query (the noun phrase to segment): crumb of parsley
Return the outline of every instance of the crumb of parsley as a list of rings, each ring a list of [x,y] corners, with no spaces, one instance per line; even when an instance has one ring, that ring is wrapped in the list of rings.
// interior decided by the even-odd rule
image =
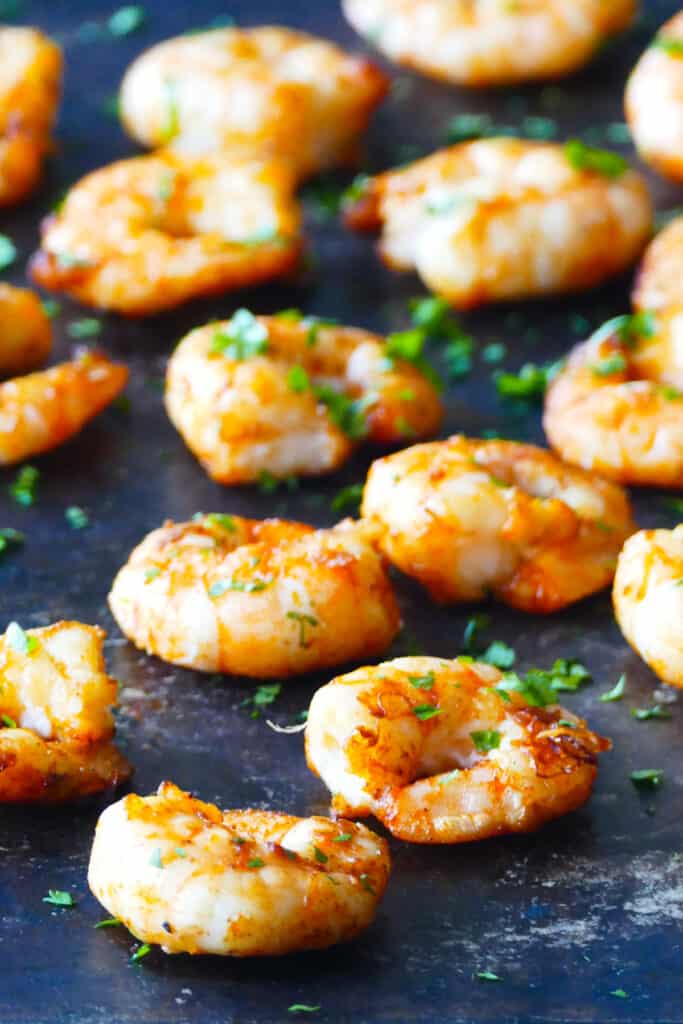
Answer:
[[[11,547],[15,547],[23,545],[25,541],[25,535],[19,531],[10,527],[0,528],[0,557]]]
[[[44,897],[42,901],[49,904],[60,907],[75,907],[75,901],[71,893],[65,891],[49,889],[48,892],[48,896]]]
[[[429,704],[422,704],[424,705],[419,705],[413,708],[413,712],[418,719],[422,721],[426,721],[442,713],[442,709],[437,706]]]
[[[6,269],[14,263],[17,257],[17,250],[15,245],[11,239],[6,235],[0,233],[0,270]]]
[[[649,788],[653,789],[657,788],[662,784],[664,776],[663,770],[655,769],[641,769],[631,772],[630,779],[635,786],[641,788]]]
[[[628,162],[619,154],[589,146],[580,140],[575,139],[567,142],[564,147],[565,156],[570,165],[576,170],[593,172],[598,173],[608,178],[618,178],[628,169]]]
[[[130,962],[137,963],[147,956],[151,951],[152,946],[146,943],[142,943],[137,948],[130,956]]]
[[[127,5],[120,8],[110,16],[107,22],[107,26],[110,33],[115,36],[120,37],[130,34],[140,28],[146,20],[146,13],[144,8],[140,5]]]
[[[501,742],[501,733],[495,730],[478,730],[470,732],[470,737],[478,753],[487,753],[499,747]]]
[[[289,1014],[306,1013],[314,1013],[320,1011],[322,1005],[318,1004],[316,1005],[300,1003],[294,1003],[288,1007],[287,1011]]]
[[[18,623],[13,621],[9,623],[6,630],[5,637],[7,644],[15,651],[20,654],[29,655],[37,648],[38,642],[36,638],[26,633]]]
[[[249,310],[242,308],[237,310],[226,326],[215,331],[209,351],[209,356],[222,355],[234,360],[241,361],[265,352],[268,347],[268,330]]]
[[[78,506],[69,506],[65,511],[65,517],[69,525],[76,530],[81,530],[85,528],[89,525],[89,517],[85,510]]]
[[[362,497],[364,487],[364,483],[353,483],[342,488],[332,497],[331,506],[334,511],[343,511],[347,509],[358,510]]]
[[[671,715],[668,711],[657,704],[649,708],[631,708],[630,715],[638,721],[661,720],[670,719]]]
[[[118,918],[114,917],[103,919],[95,924],[93,927],[96,929],[100,929],[104,928],[115,927],[122,925],[122,922]]]
[[[610,690],[602,694],[599,698],[601,702],[612,702],[620,700],[623,698],[625,692],[626,678],[625,674],[622,674],[614,687]]]
[[[269,683],[260,685],[257,687],[253,694],[246,698],[240,703],[239,707],[248,707],[251,709],[250,714],[251,719],[260,717],[262,710],[272,704],[280,694],[282,687],[281,683]]]
[[[84,339],[94,337],[100,333],[102,325],[99,319],[92,317],[87,317],[70,322],[67,326],[67,332],[69,336],[75,339]]]
[[[9,488],[9,493],[16,502],[24,506],[31,506],[35,501],[38,482],[40,475],[39,470],[30,465],[25,465],[19,471],[14,481]]]
[[[498,982],[502,981],[501,977],[489,970],[485,970],[476,972],[475,977],[478,981],[493,982]]]

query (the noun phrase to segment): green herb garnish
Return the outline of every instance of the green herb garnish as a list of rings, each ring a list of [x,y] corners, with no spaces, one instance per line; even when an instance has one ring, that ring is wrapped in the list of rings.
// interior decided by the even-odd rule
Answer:
[[[580,140],[575,139],[567,142],[564,147],[565,156],[570,165],[577,170],[595,172],[609,178],[618,178],[628,169],[628,162],[620,155],[609,151],[588,146]]]
[[[437,706],[429,704],[423,704],[425,705],[420,705],[413,708],[413,712],[418,719],[422,721],[428,720],[442,713],[442,709]]]
[[[626,676],[622,674],[614,687],[610,690],[602,694],[599,698],[601,702],[612,702],[620,700],[624,695],[625,692]]]
[[[36,468],[30,465],[25,465],[20,469],[14,482],[10,485],[9,490],[10,494],[16,502],[24,506],[29,506],[33,504],[35,500],[38,481],[40,474]]]
[[[0,528],[0,557],[9,548],[13,546],[19,546],[23,544],[25,540],[24,534],[17,530],[9,527],[4,528]]]
[[[671,714],[659,705],[654,705],[653,707],[647,708],[632,708],[630,712],[631,716],[639,721],[645,721],[653,719],[657,719],[662,720],[671,718]]]
[[[214,334],[209,351],[209,356],[220,355],[239,361],[264,353],[268,347],[268,333],[266,328],[249,310],[242,308],[237,310],[225,328],[218,329]]]
[[[474,744],[476,750],[480,753],[486,753],[500,746],[501,738],[500,732],[493,730],[478,730],[470,733],[470,737]]]
[[[140,5],[128,5],[122,7],[108,18],[107,26],[111,34],[118,37],[125,36],[139,29],[146,19],[145,9]]]
[[[659,787],[663,783],[664,774],[663,770],[655,769],[642,769],[631,772],[630,779],[635,786],[641,788],[650,788],[654,789]]]
[[[29,655],[38,647],[38,642],[36,638],[26,633],[17,622],[10,622],[7,628],[5,636],[6,641],[11,648],[19,654]]]
[[[68,523],[73,529],[80,530],[86,528],[89,524],[89,518],[87,513],[79,506],[69,506],[65,511],[65,517]]]
[[[60,907],[71,907],[75,906],[75,901],[71,893],[64,891],[48,889],[48,896],[44,897],[42,901],[49,904]]]
[[[0,234],[0,271],[6,269],[13,264],[17,257],[17,250],[12,240],[6,235]]]
[[[360,483],[354,483],[341,488],[332,499],[331,506],[334,511],[342,511],[350,508],[357,510],[360,505],[364,488],[364,484]]]

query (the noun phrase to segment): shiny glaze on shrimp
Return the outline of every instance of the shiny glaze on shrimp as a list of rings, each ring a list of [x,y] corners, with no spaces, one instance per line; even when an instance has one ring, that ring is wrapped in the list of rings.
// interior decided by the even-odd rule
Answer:
[[[0,376],[4,376],[29,372],[44,364],[50,352],[52,343],[52,333],[50,321],[37,295],[29,290],[15,287],[5,283],[0,283]]]
[[[87,878],[94,896],[141,941],[161,946],[166,953],[213,954],[245,957],[279,955],[325,947],[351,940],[371,924],[389,878],[390,862],[387,843],[363,826],[319,817],[299,818],[287,814],[260,810],[222,810],[198,800],[169,782],[163,782],[154,796],[130,795],[105,810],[98,821]]]
[[[380,255],[393,270],[416,270],[427,286],[457,308],[466,309],[488,302],[592,288],[635,261],[649,236],[652,216],[651,204],[644,178],[627,168],[608,176],[596,171],[575,169],[564,146],[500,138],[458,144],[437,152],[406,167],[368,179],[363,195],[346,212],[348,226],[362,231],[382,229]]]
[[[61,802],[91,795],[125,780],[130,774],[131,768],[113,744],[114,724],[111,708],[116,702],[117,681],[107,676],[102,651],[104,630],[76,622],[59,622],[47,627],[23,631],[13,623],[0,639],[0,803]]]
[[[255,481],[264,471],[278,477],[329,472],[347,460],[360,440],[388,444],[435,433],[441,421],[442,407],[434,386],[413,364],[388,357],[383,338],[368,332],[304,318],[289,310],[284,316],[255,317],[242,309],[229,321],[208,324],[187,334],[170,359],[167,372],[166,407],[172,422],[212,477],[225,485]],[[344,410],[333,410],[337,394],[345,400]],[[241,339],[248,336],[255,344],[245,351]],[[320,385],[331,398],[321,400]]]
[[[566,75],[586,64],[609,36],[628,27],[636,12],[635,0],[517,0],[447,0],[343,0],[342,7],[350,23],[390,59],[436,78],[460,85],[475,87],[511,84]]]
[[[237,159],[219,154],[193,159],[166,152],[119,161],[87,175],[71,189],[58,212],[44,221],[41,248],[32,261],[31,273],[37,284],[67,293],[86,304],[131,315],[145,315],[169,309],[191,299],[257,283],[288,272],[298,262],[300,214],[293,192],[292,173],[282,164]]]
[[[372,532],[364,524],[346,521],[328,530],[316,530],[304,524],[275,519],[259,521],[215,513],[181,524],[168,523],[145,538],[116,576],[109,598],[110,608],[123,633],[137,646],[169,662],[204,671],[233,673],[256,677],[289,676],[377,654],[386,649],[400,628],[400,614],[382,559],[374,549]]]
[[[363,495],[362,515],[378,529],[380,549],[402,571],[420,581],[437,602],[478,601],[490,595],[514,607],[536,613],[554,612],[607,586],[612,579],[617,555],[624,541],[634,528],[626,495],[620,488],[560,462],[550,453],[532,445],[506,441],[484,441],[455,436],[447,440],[417,445],[372,463]]]
[[[356,818],[374,814],[397,838],[418,843],[460,843],[508,833],[532,831],[582,805],[589,797],[596,774],[597,754],[610,744],[589,730],[585,722],[558,706],[530,706],[519,691],[505,690],[505,677],[494,667],[462,659],[446,660],[430,657],[407,657],[362,668],[335,679],[317,691],[310,705],[305,736],[307,761],[312,771],[320,776],[332,794],[333,811]]]
[[[683,688],[683,523],[672,530],[661,529],[640,531],[628,540],[619,557],[613,591],[615,615],[626,640],[664,682]]]
[[[388,90],[388,78],[368,60],[350,56],[329,41],[281,27],[263,26],[249,29],[224,28],[166,40],[140,55],[126,72],[121,89],[121,115],[127,131],[142,144],[152,147],[167,145],[194,156],[222,150],[284,160],[294,168],[297,178],[355,159],[357,139],[364,132],[372,112]]]

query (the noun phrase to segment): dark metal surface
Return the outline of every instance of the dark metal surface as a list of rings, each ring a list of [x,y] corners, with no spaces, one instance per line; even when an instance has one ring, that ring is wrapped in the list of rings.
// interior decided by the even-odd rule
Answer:
[[[0,1020],[5,1024],[60,1022],[264,1024],[286,1020],[291,1003],[321,1004],[315,1020],[342,1022],[566,1021],[683,1022],[683,866],[681,851],[683,708],[674,702],[671,721],[636,722],[628,709],[651,704],[657,681],[620,638],[606,593],[543,621],[494,606],[488,635],[514,644],[521,667],[550,664],[556,656],[578,657],[592,670],[596,682],[565,702],[615,742],[603,760],[595,797],[583,810],[532,836],[455,848],[419,848],[392,842],[394,874],[375,925],[353,946],[277,961],[169,958],[156,951],[137,966],[127,962],[133,942],[123,929],[92,930],[104,914],[87,891],[85,875],[92,830],[102,803],[73,810],[0,810]],[[120,638],[104,603],[112,577],[134,543],[166,517],[185,519],[197,510],[286,515],[325,525],[335,521],[329,499],[342,484],[362,479],[369,455],[327,482],[304,482],[297,492],[265,495],[254,489],[222,489],[210,482],[170,426],[162,409],[160,383],[167,352],[189,327],[245,304],[261,312],[288,306],[385,331],[408,326],[407,299],[423,291],[415,280],[382,270],[367,240],[349,236],[333,221],[322,225],[310,222],[315,269],[307,279],[191,307],[146,323],[104,317],[100,344],[131,366],[130,413],[110,410],[73,442],[37,462],[41,474],[37,502],[25,510],[7,496],[13,472],[0,474],[0,524],[26,531],[26,546],[0,562],[0,619],[37,627],[65,616],[108,627],[107,663],[123,685],[118,738],[135,766],[134,789],[148,793],[164,777],[226,807],[251,805],[303,814],[326,812],[327,791],[305,768],[301,736],[276,735],[239,705],[254,689],[241,680],[198,676],[141,655]],[[135,150],[103,108],[133,55],[164,36],[209,23],[222,10],[214,0],[185,3],[150,0],[145,28],[123,39],[97,38],[78,26],[105,17],[114,4],[34,0],[20,16],[61,37],[67,50],[66,94],[55,158],[40,194],[21,209],[3,214],[0,230],[16,239],[22,257],[9,278],[22,281],[24,261],[36,243],[38,220],[67,185],[89,170]],[[603,143],[607,124],[621,121],[621,95],[627,72],[657,24],[677,6],[672,2],[649,3],[645,23],[606,50],[591,70],[555,87],[468,94],[395,71],[396,90],[375,120],[365,167],[380,169],[442,144],[447,119],[462,111],[490,112],[498,123],[534,126],[525,116],[555,118],[559,139],[577,133]],[[481,349],[493,339],[507,344],[506,368],[558,358],[591,325],[628,308],[629,280],[623,279],[598,292],[563,301],[490,310],[465,318]],[[509,409],[496,395],[487,363],[477,356],[472,377],[451,389],[446,431],[497,428],[505,435],[541,441],[539,412]],[[304,27],[362,50],[332,1],[234,0],[228,12],[248,24],[271,21]],[[406,625],[423,651],[448,657],[457,654],[471,608],[438,609],[403,579],[398,584]],[[271,710],[278,722],[292,723],[322,678],[289,682]],[[662,494],[634,495],[640,525],[674,524]],[[644,797],[628,781],[631,769],[664,768],[662,790]],[[56,322],[59,357],[69,351],[68,323],[84,313],[66,301]],[[60,911],[40,901],[50,887],[72,891],[78,906]],[[91,525],[75,532],[63,517],[69,504],[86,508]],[[597,699],[625,671],[628,696],[618,704]],[[681,193],[652,179],[660,210],[677,204]],[[501,976],[498,984],[473,980],[484,969]]]

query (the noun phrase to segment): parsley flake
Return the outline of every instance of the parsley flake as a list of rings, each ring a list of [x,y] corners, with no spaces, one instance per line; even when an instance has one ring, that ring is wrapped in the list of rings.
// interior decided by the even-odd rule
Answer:
[[[257,687],[253,694],[241,702],[240,707],[251,707],[251,718],[259,718],[262,709],[272,704],[281,692],[282,687],[280,683],[271,683],[269,684],[263,684]]]
[[[299,1003],[295,1003],[288,1007],[287,1012],[291,1014],[302,1013],[314,1013],[320,1011],[322,1005],[315,1005]]]
[[[614,687],[610,690],[602,694],[599,698],[601,702],[612,702],[620,700],[624,696],[625,690],[626,678],[625,674],[622,674]]]
[[[501,739],[501,735],[498,731],[492,730],[478,730],[470,733],[470,737],[474,744],[476,750],[480,753],[487,753],[494,749],[497,749],[500,745]]]
[[[233,360],[240,361],[264,353],[268,347],[268,334],[267,329],[249,310],[242,308],[237,310],[225,328],[218,329],[214,334],[209,352],[209,356],[222,355]]]
[[[49,889],[48,892],[48,896],[44,897],[42,901],[49,904],[60,907],[75,907],[75,901],[71,893],[64,891]]]
[[[8,715],[3,713],[0,717],[0,721],[4,727],[12,729],[17,727],[17,722],[12,718]]]
[[[37,468],[30,465],[25,465],[19,471],[15,480],[9,487],[9,493],[18,504],[25,506],[31,506],[35,502],[37,486],[40,474]]]
[[[423,676],[408,675],[408,679],[412,686],[422,690],[430,690],[433,688],[435,680],[435,675],[434,671],[430,671]]]
[[[641,788],[650,788],[654,789],[659,787],[663,783],[664,774],[663,770],[655,769],[642,769],[631,772],[630,779],[635,786]]]
[[[419,705],[413,708],[413,712],[418,719],[422,721],[426,721],[442,713],[442,709],[437,706],[429,704],[425,704],[423,705]]]
[[[502,981],[501,977],[493,972],[488,970],[476,972],[475,977],[478,980],[488,982],[498,982]]]
[[[19,546],[23,545],[25,538],[24,534],[17,530],[9,527],[4,528],[0,528],[0,557],[9,548],[13,546]]]
[[[296,611],[288,611],[285,617],[298,623],[299,629],[299,646],[303,648],[310,646],[310,640],[306,639],[305,631],[307,625],[313,627],[319,625],[319,621],[312,615]]]
[[[353,483],[340,489],[332,499],[331,506],[334,511],[343,511],[348,508],[356,511],[359,507],[362,499],[364,483]]]
[[[653,719],[663,720],[672,718],[668,711],[657,704],[649,708],[632,708],[630,712],[632,717],[639,721],[645,721]]]
[[[588,171],[598,173],[608,178],[618,178],[628,169],[628,162],[620,155],[607,150],[599,149],[589,146],[580,140],[575,139],[567,142],[564,147],[565,156],[570,166],[579,171]]]
[[[0,234],[0,271],[6,269],[13,264],[17,257],[17,250],[12,240],[6,235]]]
[[[662,35],[657,35],[650,46],[660,49],[670,56],[677,57],[683,57],[683,39],[675,38]]]
[[[92,317],[87,317],[70,322],[67,326],[67,332],[69,336],[75,339],[84,339],[94,337],[100,333],[102,324],[99,319]]]
[[[255,857],[250,859],[247,863],[247,867],[251,869],[261,868],[261,867],[265,866],[265,862],[259,857]]]
[[[130,962],[137,963],[147,956],[151,951],[151,947],[148,943],[143,943],[130,955]]]
[[[120,37],[125,36],[135,31],[141,27],[146,18],[145,9],[140,5],[128,5],[122,7],[112,14],[108,20],[107,25],[109,32],[116,37]]]
[[[93,926],[95,929],[99,929],[120,926],[122,923],[118,918],[114,917],[109,917],[111,918],[104,919],[98,922]]]
[[[7,628],[5,636],[6,641],[11,648],[19,654],[29,655],[38,647],[38,641],[34,636],[30,636],[21,628],[17,622],[10,622]]]
[[[79,506],[69,506],[65,511],[65,517],[68,523],[73,529],[78,530],[85,529],[89,524],[89,518],[87,513]]]

